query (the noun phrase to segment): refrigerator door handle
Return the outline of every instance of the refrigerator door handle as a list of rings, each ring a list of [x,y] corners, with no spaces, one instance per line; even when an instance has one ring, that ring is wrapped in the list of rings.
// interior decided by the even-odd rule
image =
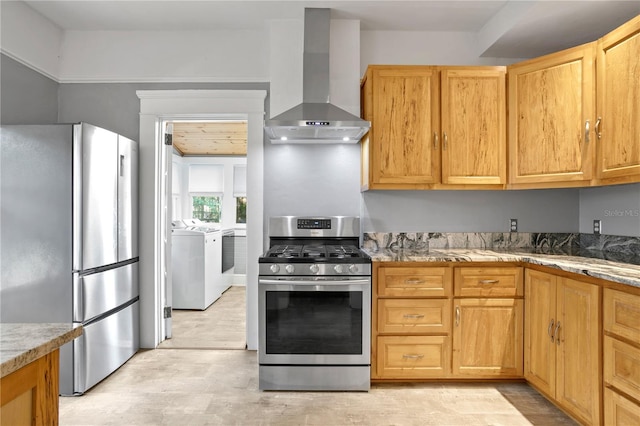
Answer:
[[[125,157],[124,155],[120,155],[119,170],[119,176],[122,177],[124,176],[124,171]]]

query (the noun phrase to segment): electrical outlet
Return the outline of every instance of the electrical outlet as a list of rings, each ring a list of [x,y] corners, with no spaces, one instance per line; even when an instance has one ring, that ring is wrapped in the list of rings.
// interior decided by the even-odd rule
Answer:
[[[594,220],[593,223],[593,233],[596,235],[600,235],[602,232],[602,225],[601,220]]]
[[[518,219],[510,219],[510,232],[517,232],[518,227],[517,220]]]

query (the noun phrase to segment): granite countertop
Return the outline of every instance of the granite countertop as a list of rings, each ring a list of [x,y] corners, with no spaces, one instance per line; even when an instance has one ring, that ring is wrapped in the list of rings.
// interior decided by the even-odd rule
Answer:
[[[364,249],[374,262],[383,262],[387,261],[400,262],[522,262],[546,266],[574,273],[603,279],[640,288],[640,265],[636,264],[609,260],[595,253],[547,253],[534,250],[521,249],[509,250],[467,249],[384,249],[377,251]]]
[[[0,378],[6,376],[49,353],[82,334],[82,326],[75,327],[71,324],[61,323],[0,323]]]

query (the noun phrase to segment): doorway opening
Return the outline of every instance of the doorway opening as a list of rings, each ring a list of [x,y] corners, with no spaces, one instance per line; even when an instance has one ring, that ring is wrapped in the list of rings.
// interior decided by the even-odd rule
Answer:
[[[171,275],[170,280],[171,334],[158,348],[246,349],[246,222],[247,191],[246,186],[247,140],[247,120],[214,120],[176,120],[164,122],[165,138],[172,147],[170,166],[171,184],[171,202],[169,207],[171,223]]]
[[[246,349],[246,214],[247,200],[246,177],[247,149],[247,120],[216,119],[212,120],[173,120],[163,122],[166,144],[171,146],[171,158],[165,162],[169,168],[171,194],[168,209],[171,222],[171,275],[168,279],[167,306],[171,306],[171,330],[158,348]]]
[[[140,338],[141,348],[155,349],[171,332],[171,316],[167,314],[167,283],[170,277],[171,233],[169,204],[171,196],[170,158],[172,154],[165,143],[164,121],[186,120],[246,119],[248,132],[247,147],[247,198],[251,201],[247,206],[247,238],[246,329],[247,350],[257,350],[257,260],[264,250],[263,230],[264,226],[263,210],[264,140],[264,122],[266,90],[143,90],[135,92],[140,100],[140,218],[148,218],[140,222],[140,299],[141,303],[140,326]]]

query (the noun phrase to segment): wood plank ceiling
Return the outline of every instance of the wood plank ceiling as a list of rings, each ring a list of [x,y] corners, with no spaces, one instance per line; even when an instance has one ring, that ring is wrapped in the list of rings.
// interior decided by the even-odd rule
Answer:
[[[190,122],[173,122],[173,146],[181,156],[247,155],[247,121],[228,121]]]

